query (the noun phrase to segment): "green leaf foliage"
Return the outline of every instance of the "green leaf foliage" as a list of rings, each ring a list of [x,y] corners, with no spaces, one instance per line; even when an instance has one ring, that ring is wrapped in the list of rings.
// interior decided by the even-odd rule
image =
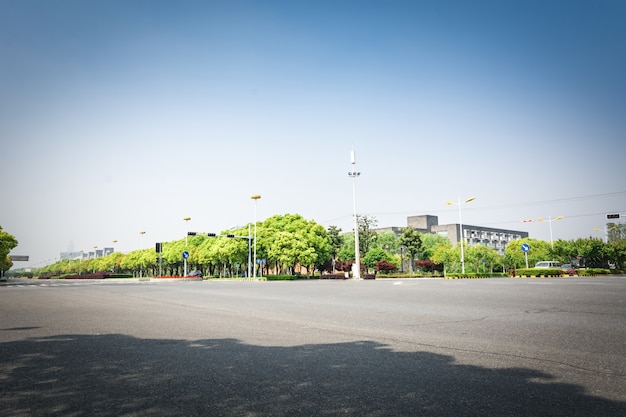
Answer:
[[[12,235],[4,231],[0,225],[0,271],[5,271],[11,268],[13,264],[11,260],[8,256],[9,252],[18,245],[17,239]]]

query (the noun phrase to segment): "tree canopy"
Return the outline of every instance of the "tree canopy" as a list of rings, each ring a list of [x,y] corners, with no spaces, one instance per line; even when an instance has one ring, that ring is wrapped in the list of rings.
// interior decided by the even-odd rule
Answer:
[[[160,259],[153,248],[136,250],[126,254],[114,253],[106,257],[89,260],[65,260],[40,269],[42,273],[70,274],[101,271],[172,275],[180,275],[183,268],[182,251],[189,251],[188,270],[198,269],[206,276],[228,277],[247,275],[251,265],[252,238],[249,234],[252,224],[237,229],[225,231],[217,236],[191,236],[185,239],[163,243]],[[261,260],[262,274],[312,274],[316,271],[332,271],[335,264],[339,270],[346,270],[354,261],[354,233],[341,234],[341,229],[331,226],[326,229],[316,222],[304,218],[298,214],[274,215],[257,224],[257,259]],[[604,243],[601,239],[589,238],[570,241],[558,240],[552,244],[542,240],[524,238],[509,243],[502,256],[493,248],[482,245],[466,246],[465,251],[465,266],[468,273],[505,271],[526,267],[526,256],[521,249],[523,243],[529,245],[528,264],[531,268],[539,261],[552,260],[578,267],[609,268],[626,269],[626,238]],[[377,223],[374,218],[363,216],[359,225],[368,249],[360,259],[367,270],[394,271],[399,264],[403,273],[405,255],[409,254],[411,272],[417,267],[421,270],[440,270],[443,266],[448,273],[460,272],[461,268],[460,245],[452,246],[448,238],[433,234],[422,234],[412,228],[406,228],[399,237],[393,232],[378,233],[370,229]],[[0,260],[3,268],[8,269],[10,262],[6,255],[17,243],[17,239],[0,229]]]
[[[10,251],[18,245],[17,239],[12,235],[4,231],[0,225],[0,273],[8,270],[12,267],[13,263],[8,255]]]
[[[418,256],[422,249],[422,240],[419,232],[412,227],[408,227],[403,230],[402,234],[399,239],[400,245],[404,246],[406,251],[409,256],[411,260],[410,267],[411,271],[413,270],[415,258]]]

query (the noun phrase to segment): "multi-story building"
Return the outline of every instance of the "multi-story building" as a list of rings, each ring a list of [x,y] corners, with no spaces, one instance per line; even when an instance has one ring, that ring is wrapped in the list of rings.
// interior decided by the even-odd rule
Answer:
[[[114,248],[110,247],[111,248],[96,249],[95,251],[85,252],[82,251],[78,252],[60,252],[60,260],[86,260],[98,258],[109,255],[114,253]]]
[[[59,258],[61,260],[83,260],[88,258],[86,258],[86,254],[81,251],[79,252],[61,252]]]
[[[484,245],[495,250],[500,254],[504,254],[505,248],[511,241],[529,237],[528,232],[463,224],[461,234],[461,224],[456,224],[438,225],[438,216],[428,215],[423,215],[419,216],[411,216],[407,217],[407,227],[411,227],[422,233],[427,233],[438,234],[447,237],[453,245],[459,244],[462,235],[466,246]],[[385,232],[394,232],[397,236],[401,235],[403,227],[388,227],[375,230],[380,233]]]

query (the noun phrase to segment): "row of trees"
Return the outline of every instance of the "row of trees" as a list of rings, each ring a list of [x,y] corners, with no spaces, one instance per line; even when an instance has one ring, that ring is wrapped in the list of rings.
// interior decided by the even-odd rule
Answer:
[[[463,248],[466,271],[472,273],[503,271],[526,266],[526,257],[520,246],[525,243],[531,247],[528,256],[528,264],[532,267],[537,262],[544,260],[555,260],[580,267],[611,268],[626,269],[626,224],[609,223],[607,226],[609,243],[605,243],[601,239],[585,238],[569,241],[557,240],[553,245],[545,241],[528,238],[510,242],[503,256],[490,247],[480,245]],[[439,235],[418,233],[415,229],[406,228],[398,238],[393,232],[379,234],[375,232],[376,223],[375,219],[364,217],[359,220],[360,249],[363,254],[362,261],[368,269],[390,270],[389,264],[397,266],[400,271],[411,271],[416,268],[425,271],[444,268],[448,272],[459,272],[461,268],[461,252],[459,244],[453,247],[448,239]],[[333,245],[334,253],[340,261],[347,261],[354,258],[354,241],[351,235],[344,235],[342,243]],[[336,231],[329,229],[329,233],[338,241]],[[408,268],[404,268],[406,262]]]
[[[183,250],[188,252],[188,270],[199,270],[206,276],[230,277],[247,275],[252,243],[250,225],[216,237],[198,236],[163,243],[161,255],[152,248],[137,250],[126,254],[118,253],[92,260],[64,260],[40,269],[37,274],[77,274],[100,271],[123,272],[139,275],[171,275],[178,276],[183,274]],[[297,214],[275,215],[257,224],[257,259],[261,260],[261,274],[302,274],[311,275],[316,272],[350,271],[355,256],[354,233],[342,233],[341,229],[331,225],[327,230],[320,225]],[[376,233],[376,218],[362,215],[359,219],[360,250],[363,270],[380,272],[411,273],[418,269],[420,273],[434,271],[459,272],[461,268],[461,253],[459,245],[453,246],[447,238],[439,235],[418,233],[415,229],[406,228],[399,237],[394,232]],[[528,263],[531,268],[537,261],[554,260],[579,266],[605,268],[612,266],[621,269],[626,268],[626,238],[616,239],[607,243],[599,239],[589,238],[572,241],[556,240],[553,245],[544,241],[527,238],[512,242],[507,247],[503,256],[488,246],[473,246],[464,248],[465,271],[469,273],[497,272],[526,267],[526,258],[520,247],[524,243],[529,244]],[[622,230],[626,225],[616,225],[614,230]]]
[[[626,269],[626,224],[610,224],[611,235],[608,243],[596,238],[582,238],[570,241],[558,240],[552,244],[546,241],[529,238],[513,241],[507,246],[503,255],[499,254],[495,249],[481,245],[464,247],[465,270],[469,273],[497,272],[526,267],[526,256],[521,249],[522,244],[527,243],[531,248],[528,254],[528,266],[533,267],[538,261],[555,260],[565,264],[570,263],[577,267]],[[385,269],[389,263],[396,266],[399,271],[410,272],[417,268],[422,271],[443,270],[450,273],[457,273],[461,271],[461,254],[460,245],[453,246],[447,238],[439,235],[418,233],[415,229],[406,228],[398,238],[393,232],[377,234],[369,225],[375,226],[375,221],[369,219],[360,223],[360,239],[363,264],[369,269]],[[342,261],[354,259],[354,245],[353,234],[344,235],[341,245],[335,245],[337,257]]]
[[[162,244],[162,253],[157,254],[154,247],[130,252],[126,254],[114,253],[105,257],[84,261],[80,259],[74,260],[64,260],[40,269],[37,274],[76,274],[101,271],[126,272],[136,275],[160,275],[179,276],[183,274],[184,262],[181,254],[185,251],[189,253],[187,260],[188,270],[200,270],[204,275],[223,277],[243,276],[247,274],[253,239],[249,237],[250,227],[246,227],[230,230],[223,234],[211,237],[198,235]],[[262,260],[259,266],[261,274],[278,273],[290,274],[320,270],[331,258],[331,246],[328,232],[320,225],[297,214],[286,214],[273,216],[257,224],[257,259]]]

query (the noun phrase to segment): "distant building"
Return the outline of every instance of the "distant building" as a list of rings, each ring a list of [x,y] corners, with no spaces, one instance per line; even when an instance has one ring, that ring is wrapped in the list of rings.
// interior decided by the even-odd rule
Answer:
[[[109,255],[114,253],[114,248],[105,248],[101,249],[96,249],[95,251],[85,252],[81,251],[77,252],[60,252],[60,260],[86,260],[98,258]]]
[[[81,260],[86,259],[86,253],[82,252],[61,252],[60,255],[60,260]]]
[[[462,235],[464,239],[464,245],[469,246],[481,245],[489,247],[495,250],[500,254],[503,254],[506,247],[511,241],[529,237],[528,232],[462,224]],[[428,233],[441,235],[447,237],[453,245],[459,244],[461,235],[460,224],[456,224],[438,225],[438,216],[428,215],[422,215],[420,216],[411,216],[407,217],[407,227],[411,227],[421,233]],[[376,229],[377,233],[393,232],[399,237],[402,233],[403,227],[390,227]]]

